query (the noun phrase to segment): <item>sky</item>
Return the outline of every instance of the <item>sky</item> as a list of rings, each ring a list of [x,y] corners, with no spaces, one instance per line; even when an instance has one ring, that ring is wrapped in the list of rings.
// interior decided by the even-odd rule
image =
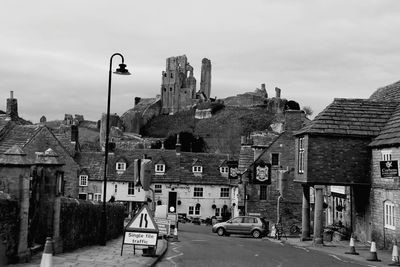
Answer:
[[[0,110],[6,111],[6,100],[12,90],[18,101],[19,116],[36,123],[43,114],[48,120],[62,120],[65,114],[82,114],[86,120],[97,121],[106,110],[107,103],[108,73],[111,54],[121,53],[132,75],[128,76],[112,75],[111,112],[121,115],[134,106],[134,97],[150,98],[160,94],[161,72],[165,70],[166,58],[173,56],[186,55],[199,85],[202,58],[211,59],[212,67],[211,96],[221,98],[255,90],[265,83],[269,96],[274,96],[276,86],[282,89],[282,98],[297,101],[301,107],[309,105],[316,115],[336,98],[367,98],[378,88],[400,80],[399,68],[400,64],[400,0],[204,0],[198,1],[170,0],[166,1],[108,0],[24,0],[2,0],[0,15]],[[120,57],[113,57],[113,70],[122,62]]]

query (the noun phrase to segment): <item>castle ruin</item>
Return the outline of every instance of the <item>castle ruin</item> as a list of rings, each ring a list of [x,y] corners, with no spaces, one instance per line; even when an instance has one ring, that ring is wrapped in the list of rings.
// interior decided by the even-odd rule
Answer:
[[[166,63],[166,70],[162,72],[161,97],[161,106],[162,104],[161,113],[164,114],[174,114],[181,111],[190,109],[193,105],[201,100],[206,100],[210,98],[211,82],[211,61],[205,58],[202,61],[201,79],[200,90],[196,94],[196,80],[193,74],[193,67],[188,62],[187,57],[184,55],[180,56],[167,58]]]

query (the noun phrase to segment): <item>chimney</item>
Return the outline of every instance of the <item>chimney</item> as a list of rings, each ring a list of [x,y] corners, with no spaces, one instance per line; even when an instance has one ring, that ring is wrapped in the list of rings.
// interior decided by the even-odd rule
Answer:
[[[275,87],[276,97],[276,98],[280,98],[281,96],[281,89],[277,87]]]
[[[298,110],[286,110],[284,114],[285,118],[284,126],[284,130],[290,132],[300,130],[303,126],[303,120],[304,122],[305,115],[304,111]]]
[[[176,154],[179,155],[180,155],[181,151],[181,146],[180,142],[179,138],[180,140],[179,135],[178,133],[177,135],[176,150]]]
[[[13,96],[13,91],[10,91],[10,98],[7,99],[6,115],[10,117],[12,121],[13,120],[16,120],[18,117],[18,107],[17,98],[16,100]]]
[[[265,91],[266,89],[265,83],[261,84],[261,90]]]
[[[140,103],[141,99],[140,97],[135,97],[134,100],[134,106],[135,106]]]
[[[77,142],[79,137],[79,129],[77,125],[71,125],[71,142]]]

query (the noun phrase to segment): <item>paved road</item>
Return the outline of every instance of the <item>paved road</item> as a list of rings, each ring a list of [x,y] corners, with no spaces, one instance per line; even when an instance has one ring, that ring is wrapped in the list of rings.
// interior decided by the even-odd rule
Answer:
[[[186,224],[180,224],[178,234],[180,242],[170,243],[168,251],[161,261],[156,266],[160,267],[191,266],[189,267],[222,266],[282,266],[310,267],[315,266],[372,266],[367,263],[364,265],[350,260],[346,258],[333,255],[329,255],[329,250],[327,253],[309,250],[305,248],[291,246],[265,238],[263,239],[256,239],[249,237],[237,235],[232,235],[228,237],[220,237],[215,234],[211,233],[211,227],[202,225],[200,226],[188,223]]]

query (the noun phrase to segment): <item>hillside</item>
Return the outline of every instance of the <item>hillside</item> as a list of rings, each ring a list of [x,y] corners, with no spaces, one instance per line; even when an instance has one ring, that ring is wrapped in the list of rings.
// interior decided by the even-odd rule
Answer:
[[[207,145],[207,152],[213,152],[228,153],[237,157],[240,150],[240,137],[254,131],[267,129],[273,120],[277,118],[275,114],[269,112],[267,105],[260,105],[251,107],[226,107],[212,116],[212,118],[199,120],[194,118],[194,110],[187,111],[178,113],[174,115],[162,115],[154,117],[151,121],[144,126],[141,133],[143,136],[160,137],[166,137],[181,132],[188,132],[196,136],[203,138]]]

